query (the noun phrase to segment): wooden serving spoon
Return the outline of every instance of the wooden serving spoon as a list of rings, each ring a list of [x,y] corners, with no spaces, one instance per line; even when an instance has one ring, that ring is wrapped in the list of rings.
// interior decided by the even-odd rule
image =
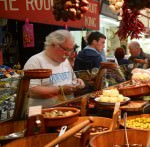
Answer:
[[[93,118],[91,117],[89,117],[89,119],[84,121],[81,123],[70,129],[63,134],[64,135],[59,136],[55,139],[46,145],[44,146],[47,147],[51,147],[56,145],[57,144],[58,144],[63,141],[70,137],[79,131],[83,128],[87,126],[89,124],[93,122]]]

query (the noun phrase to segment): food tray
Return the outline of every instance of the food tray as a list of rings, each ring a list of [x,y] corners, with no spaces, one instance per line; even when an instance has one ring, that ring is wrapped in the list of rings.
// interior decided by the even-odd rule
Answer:
[[[134,118],[134,120],[138,118],[144,118],[142,117],[146,118],[150,118],[150,114],[143,114],[139,115],[136,115],[127,117],[127,122],[129,120],[133,120]],[[138,127],[136,123],[135,126],[131,127],[130,128],[127,124],[127,128],[131,129],[142,130],[146,130],[150,131],[150,122],[149,120],[147,124],[149,124],[149,128],[147,129],[142,128],[142,125],[141,125]],[[124,125],[124,120],[122,119],[120,123],[123,127]],[[144,125],[146,122],[143,122]]]
[[[119,93],[120,93],[124,95],[124,96],[131,97],[136,97],[143,96],[149,94],[150,94],[150,88],[147,84],[144,84],[140,85],[134,85],[126,86],[119,88],[118,87]]]
[[[118,130],[114,130],[110,132],[105,133],[98,135],[97,135],[90,140],[90,146],[95,147],[127,147],[125,138],[125,133],[124,129],[120,129]],[[147,131],[142,130],[138,130],[128,129],[127,132],[128,137],[129,147],[148,147],[149,137],[149,132]]]
[[[78,119],[78,115],[80,114],[80,110],[76,108],[70,107],[56,107],[52,108],[44,109],[43,108],[42,113],[46,112],[50,112],[54,110],[59,110],[63,112],[70,111],[74,112],[70,115],[66,116],[47,117],[44,117],[45,122],[45,126],[48,127],[56,127],[66,125],[73,123]]]
[[[104,117],[100,117],[92,116],[93,120],[94,121],[90,124],[92,128],[93,126],[93,128],[96,127],[94,128],[99,127],[108,128],[108,130],[104,131],[106,130],[100,131],[90,132],[90,136],[95,136],[95,135],[103,133],[108,131],[110,128],[112,121],[112,119]],[[86,116],[82,117],[78,117],[78,120],[74,123],[70,125],[69,124],[69,128],[71,128],[81,123],[86,120],[88,120],[89,116]],[[74,135],[80,137],[81,136],[81,132],[79,132]]]
[[[110,102],[100,102],[99,99],[101,98],[95,98],[95,100],[94,98],[95,102],[101,105],[105,105],[114,106],[115,105],[115,101],[114,103]],[[120,105],[123,105],[129,102],[130,100],[130,98],[126,97],[126,100],[121,102],[120,101]]]

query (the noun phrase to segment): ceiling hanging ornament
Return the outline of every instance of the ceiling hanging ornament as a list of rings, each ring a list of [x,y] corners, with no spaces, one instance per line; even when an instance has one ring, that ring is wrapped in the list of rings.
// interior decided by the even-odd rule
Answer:
[[[139,39],[140,38],[142,33],[145,31],[145,27],[143,23],[139,20],[140,10],[146,8],[150,8],[150,0],[109,0],[109,2],[110,6],[109,6],[112,11],[119,14],[118,16],[118,20],[120,20],[120,25],[117,32],[115,33],[119,36],[120,40],[124,40],[128,38],[129,37],[131,37],[131,39],[135,38]]]
[[[124,3],[122,7],[122,16],[121,16],[122,18],[120,22],[120,25],[117,32],[115,33],[119,36],[120,40],[124,40],[128,38],[129,37],[131,37],[131,39],[135,38],[137,39],[141,38],[141,34],[145,31],[145,27],[143,23],[139,20],[140,11],[135,9],[132,9],[134,10],[128,8],[128,3],[126,1],[128,0],[124,1]]]
[[[86,0],[54,0],[53,11],[54,16],[56,21],[58,21],[62,20],[66,22],[69,20],[78,20],[82,18],[84,13],[88,10],[88,8],[89,2]]]
[[[109,0],[109,7],[113,12],[118,14],[118,20],[122,20],[122,7],[124,3],[124,0]]]
[[[112,11],[116,13],[120,13],[122,7],[124,2],[124,0],[109,0],[109,5],[110,3],[109,7]]]

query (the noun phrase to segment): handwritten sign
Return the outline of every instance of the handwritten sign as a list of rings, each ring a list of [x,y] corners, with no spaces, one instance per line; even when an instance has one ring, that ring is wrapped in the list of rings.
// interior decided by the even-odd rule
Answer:
[[[32,116],[42,114],[42,106],[31,106],[30,108],[29,106],[29,111],[28,115],[29,117]]]
[[[52,12],[53,8],[53,0],[10,0],[0,0],[0,17],[3,18],[13,19],[20,20],[24,20],[27,18],[31,21],[40,23],[56,25],[64,26],[66,23],[67,22],[60,21],[56,21]],[[85,13],[84,17],[80,20],[73,21],[69,20],[67,23],[68,26],[76,28],[83,28],[81,27],[89,28],[95,30],[99,30],[99,19],[100,5],[98,0],[89,0],[89,10]]]

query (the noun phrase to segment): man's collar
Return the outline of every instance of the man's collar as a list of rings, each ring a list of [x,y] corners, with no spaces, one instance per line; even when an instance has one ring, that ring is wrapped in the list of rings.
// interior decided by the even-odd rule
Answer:
[[[96,51],[97,53],[101,53],[99,51],[94,48],[92,48],[92,47],[88,45],[89,46],[87,46],[83,49],[88,49]]]

